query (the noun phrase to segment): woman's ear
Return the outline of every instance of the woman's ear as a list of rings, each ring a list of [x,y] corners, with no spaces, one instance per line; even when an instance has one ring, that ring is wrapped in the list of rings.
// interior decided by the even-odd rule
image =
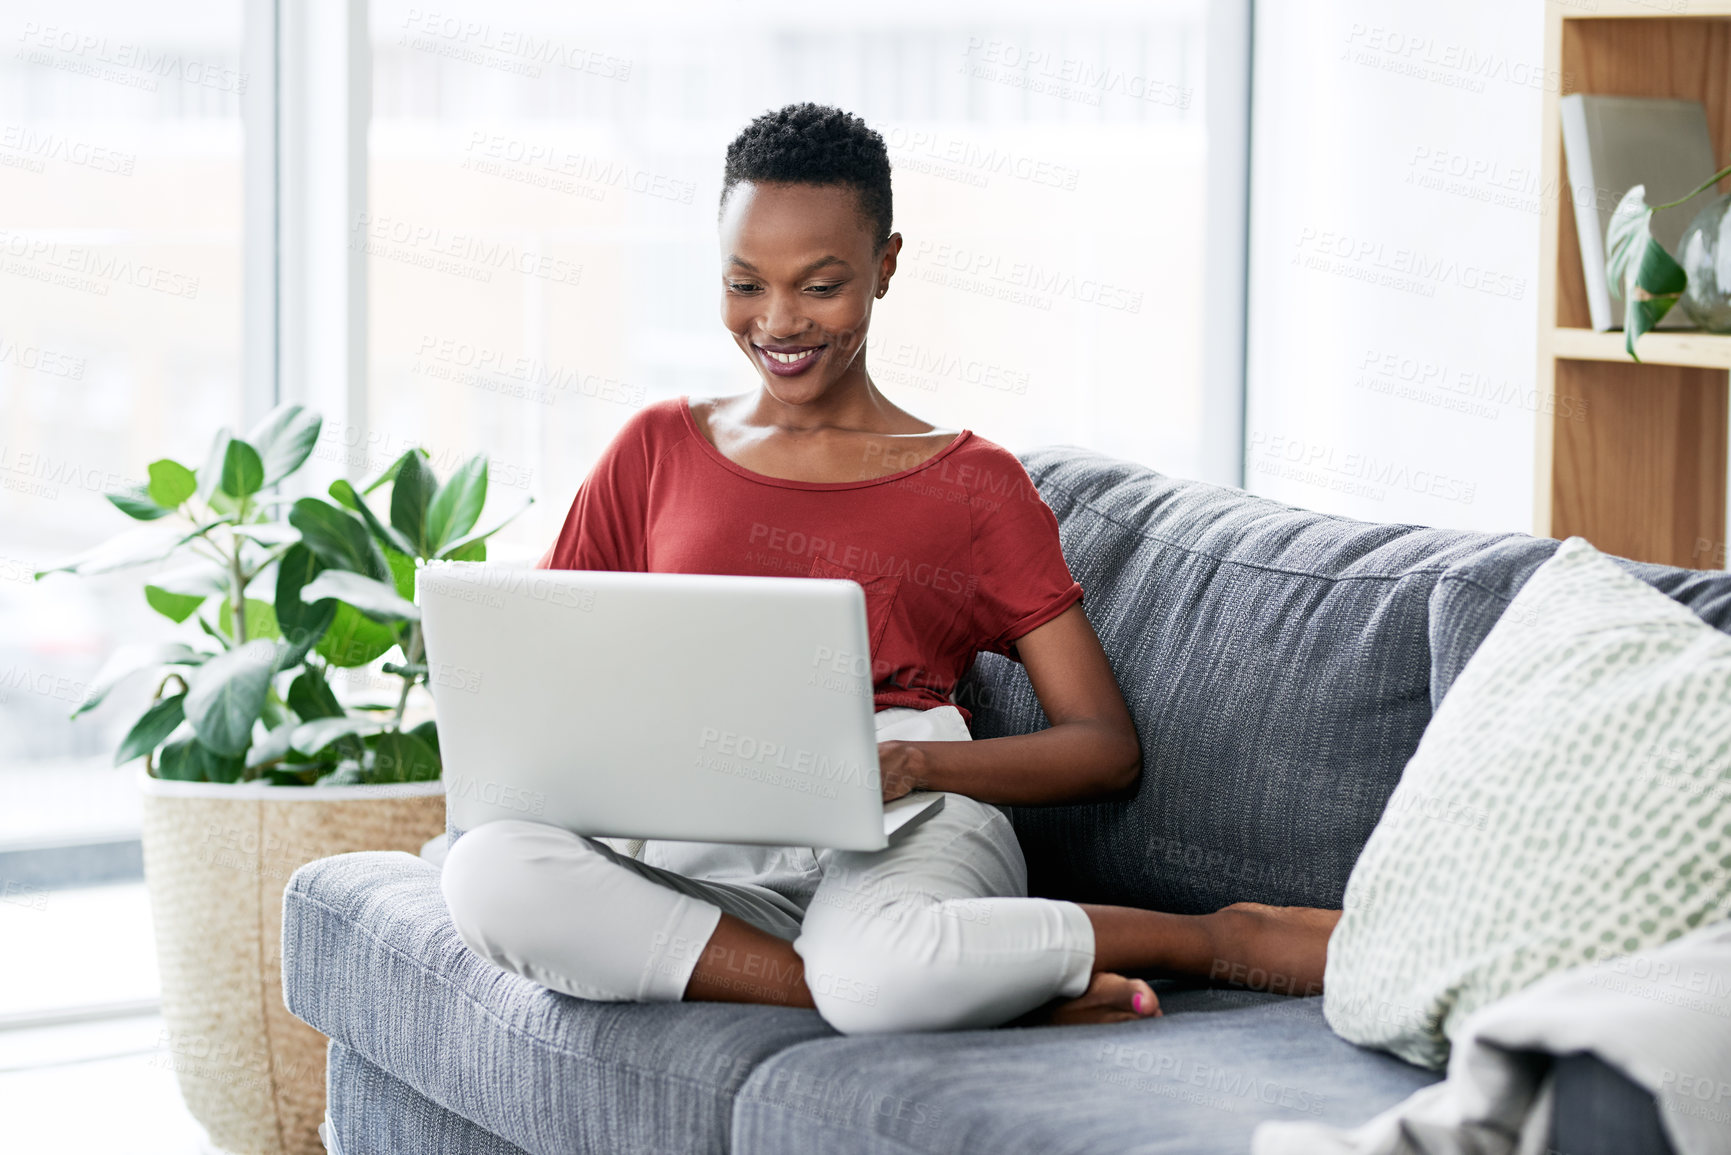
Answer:
[[[896,269],[898,255],[904,240],[899,232],[892,232],[884,244],[880,264],[880,283],[875,296],[882,298],[887,291],[888,284]]]

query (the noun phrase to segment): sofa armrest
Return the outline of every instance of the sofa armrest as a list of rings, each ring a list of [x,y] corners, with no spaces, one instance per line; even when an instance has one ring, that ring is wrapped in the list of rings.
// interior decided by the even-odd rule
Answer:
[[[1557,1155],[1676,1155],[1662,1127],[1655,1096],[1591,1053],[1577,1053],[1559,1057],[1554,1065],[1555,1079],[1550,1150]]]
[[[592,1001],[566,996],[492,964],[465,946],[445,909],[439,868],[410,853],[373,851],[338,855],[313,861],[294,872],[284,890],[282,959],[284,1000],[292,1013],[421,1097],[528,1152],[643,1152],[696,1155],[727,1150],[735,1097],[757,1064],[783,1049],[834,1033],[812,1010],[715,1002],[637,1004]]]

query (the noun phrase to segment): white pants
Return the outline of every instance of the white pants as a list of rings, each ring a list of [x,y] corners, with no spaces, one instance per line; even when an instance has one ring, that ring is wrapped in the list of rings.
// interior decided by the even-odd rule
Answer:
[[[1002,1024],[1058,996],[1073,997],[1086,990],[1092,971],[1095,937],[1085,913],[1074,903],[1026,897],[1026,863],[1003,811],[958,794],[946,794],[943,810],[883,850],[870,852],[649,841],[638,861],[599,841],[538,822],[498,821],[479,826],[456,841],[443,866],[442,889],[457,930],[468,947],[497,965],[563,994],[603,1001],[679,1001],[723,911],[793,944],[818,1011],[838,1032],[856,1033],[989,1027]],[[878,739],[967,740],[967,727],[953,706],[924,711],[894,707],[876,713]],[[780,965],[767,956],[733,958],[714,952],[710,963],[746,994]]]

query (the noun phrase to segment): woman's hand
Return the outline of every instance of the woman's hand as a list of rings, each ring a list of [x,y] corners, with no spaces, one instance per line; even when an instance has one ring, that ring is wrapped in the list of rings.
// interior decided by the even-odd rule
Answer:
[[[878,749],[883,801],[887,802],[926,787],[923,775],[923,752],[917,744],[898,740],[878,742]]]

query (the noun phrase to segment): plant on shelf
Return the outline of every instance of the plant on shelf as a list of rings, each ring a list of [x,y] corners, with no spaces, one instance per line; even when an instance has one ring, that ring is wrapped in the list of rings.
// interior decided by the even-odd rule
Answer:
[[[1685,196],[1650,208],[1645,202],[1645,185],[1635,185],[1625,194],[1610,218],[1606,233],[1607,279],[1613,287],[1619,286],[1625,305],[1625,349],[1633,360],[1641,360],[1635,350],[1637,338],[1653,329],[1690,288],[1686,269],[1651,235],[1650,224],[1653,213],[1683,205],[1731,173],[1728,165]]]
[[[279,496],[278,487],[306,464],[320,435],[321,419],[290,404],[268,413],[242,440],[223,428],[197,470],[167,458],[149,464],[147,484],[107,495],[117,509],[144,524],[35,577],[60,572],[89,575],[171,560],[185,562],[149,578],[143,592],[150,607],[177,623],[195,622],[202,637],[155,646],[127,647],[111,661],[73,717],[90,711],[124,678],[150,670],[159,678],[152,701],[119,744],[116,764],[142,757],[154,778],[221,783],[260,781],[275,785],[362,784],[428,781],[441,775],[435,722],[404,727],[410,692],[428,679],[415,594],[415,571],[431,560],[485,560],[487,540],[533,501],[530,497],[485,530],[475,532],[488,492],[488,459],[477,454],[439,482],[423,449],[410,449],[361,489],[342,479],[329,486],[329,498]],[[333,670],[358,670],[375,664],[397,682],[394,702],[343,704],[332,689]],[[270,600],[250,596],[256,586],[273,590]]]

